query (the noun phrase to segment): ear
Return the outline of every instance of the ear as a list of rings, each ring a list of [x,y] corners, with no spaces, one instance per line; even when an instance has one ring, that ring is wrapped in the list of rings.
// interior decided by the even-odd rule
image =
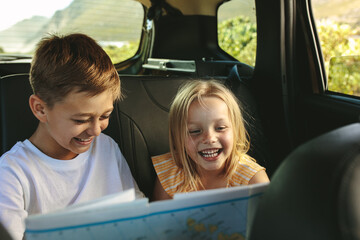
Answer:
[[[29,104],[32,111],[35,117],[41,122],[45,122],[47,121],[46,110],[45,111],[46,106],[45,102],[38,96],[33,94],[29,98]]]

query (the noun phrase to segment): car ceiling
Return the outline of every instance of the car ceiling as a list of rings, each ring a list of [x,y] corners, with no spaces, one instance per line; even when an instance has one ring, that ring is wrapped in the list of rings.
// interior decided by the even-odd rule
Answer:
[[[157,3],[161,4],[164,2],[179,10],[185,15],[201,15],[216,16],[216,11],[218,6],[224,2],[226,1],[222,0],[180,0],[182,1],[174,0],[165,0],[167,1],[159,0],[161,1],[153,0],[154,1],[146,0],[136,0],[148,8],[151,6],[151,2],[153,3]]]

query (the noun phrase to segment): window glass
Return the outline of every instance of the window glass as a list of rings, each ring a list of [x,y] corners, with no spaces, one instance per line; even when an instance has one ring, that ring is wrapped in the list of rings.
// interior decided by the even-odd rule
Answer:
[[[328,90],[349,95],[360,96],[360,0],[312,0],[312,7],[316,23],[318,34],[322,49],[328,81]]]
[[[116,63],[127,59],[135,54],[138,48],[141,33],[143,17],[143,9],[141,4],[132,0],[59,0],[55,1],[39,0],[11,0],[1,5],[0,24],[0,52],[3,59],[7,55],[19,54],[22,55],[32,55],[36,45],[42,37],[55,33],[62,35],[77,32],[83,33],[88,35],[95,39],[105,50],[110,56],[113,62]]]
[[[219,46],[226,52],[241,62],[254,66],[255,65],[256,47],[256,17],[255,4],[254,0],[232,0],[221,5],[218,11],[218,32]]]

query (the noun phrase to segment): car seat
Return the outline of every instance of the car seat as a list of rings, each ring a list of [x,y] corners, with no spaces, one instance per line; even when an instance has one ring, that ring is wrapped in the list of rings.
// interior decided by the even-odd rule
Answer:
[[[2,225],[0,221],[0,239],[3,240],[12,240],[12,238],[7,230],[3,225],[3,223]]]
[[[168,114],[171,102],[177,91],[180,85],[187,81],[191,81],[195,77],[173,76],[146,76],[120,75],[122,86],[122,90],[125,96],[123,100],[115,104],[115,109],[110,120],[109,126],[104,132],[114,138],[118,143],[140,188],[147,196],[151,196],[156,174],[152,166],[151,157],[165,153],[169,151],[168,134]],[[266,141],[261,129],[261,123],[257,114],[257,107],[251,93],[244,83],[243,83],[232,74],[227,77],[203,77],[200,79],[215,79],[229,86],[239,98],[244,110],[244,118],[245,118],[252,145],[249,154],[253,156],[261,165],[266,165],[269,156],[266,146]]]
[[[32,93],[32,90],[29,81],[29,74],[13,74],[15,75],[10,75],[0,78],[0,111],[1,137],[0,141],[1,149],[1,154],[7,151],[18,141],[22,141],[30,137],[36,129],[38,121],[32,113],[29,106],[29,98]]]
[[[121,75],[122,92],[125,96],[123,100],[115,103],[108,128],[103,132],[112,137],[118,144],[128,163],[134,177],[140,188],[147,197],[151,197],[156,176],[150,157],[169,152],[168,133],[168,113],[171,102],[181,84],[185,81],[191,81],[194,77],[176,76]],[[0,81],[1,140],[1,154],[7,151],[18,141],[22,141],[30,137],[37,127],[38,121],[33,115],[29,107],[28,100],[32,92],[29,82],[29,74],[18,74],[2,77]],[[215,78],[229,86],[239,98],[244,110],[244,115],[252,146],[249,153],[262,165],[266,166],[268,159],[265,139],[261,129],[261,124],[258,117],[256,103],[245,83],[240,80],[235,70],[229,77],[217,77]],[[208,77],[203,79],[214,79]]]
[[[300,146],[291,153],[283,162],[275,172],[268,187],[259,204],[249,235],[249,240],[271,239],[284,240],[290,239],[295,240],[321,240],[360,239],[360,201],[360,123],[353,123],[320,136]]]

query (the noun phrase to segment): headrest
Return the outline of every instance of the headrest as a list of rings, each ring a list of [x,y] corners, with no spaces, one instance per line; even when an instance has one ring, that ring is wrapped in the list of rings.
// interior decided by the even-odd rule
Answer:
[[[0,239],[5,240],[12,240],[11,236],[10,235],[3,225],[0,223]]]
[[[29,74],[15,74],[2,77],[0,80],[0,113],[1,130],[0,132],[1,154],[7,151],[18,141],[22,141],[30,137],[35,130],[38,124],[38,121],[32,113],[29,104],[29,96],[33,93],[29,81]]]
[[[308,240],[317,239],[337,240],[342,239],[360,239],[360,192],[360,123],[355,123],[324,134],[300,146],[287,157],[275,172],[268,188],[259,204],[249,235],[249,240],[260,239],[304,239]]]

